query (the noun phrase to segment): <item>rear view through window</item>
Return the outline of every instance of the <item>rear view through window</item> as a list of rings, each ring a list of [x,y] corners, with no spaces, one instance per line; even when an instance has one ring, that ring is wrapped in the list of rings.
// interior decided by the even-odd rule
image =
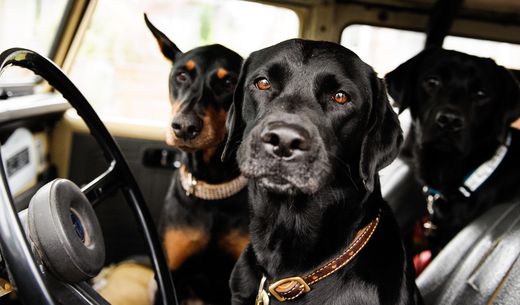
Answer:
[[[342,45],[349,48],[361,57],[366,62],[374,67],[381,77],[421,51],[425,45],[426,36],[424,33],[411,31],[366,25],[352,25],[345,28],[342,33],[341,40]],[[444,41],[443,48],[454,50],[481,57],[488,57],[493,59],[499,64],[511,69],[520,70],[520,45],[501,42],[477,39],[454,36],[447,36]]]

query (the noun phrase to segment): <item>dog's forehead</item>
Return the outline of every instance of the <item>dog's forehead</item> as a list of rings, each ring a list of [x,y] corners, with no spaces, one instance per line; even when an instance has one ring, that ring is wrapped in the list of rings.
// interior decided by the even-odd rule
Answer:
[[[344,73],[353,76],[367,72],[367,65],[359,59],[357,55],[348,49],[340,45],[334,43],[322,41],[313,41],[297,39],[293,39],[281,43],[252,53],[250,57],[250,70],[261,68],[267,68],[272,65],[279,64],[286,65],[294,70],[299,70],[318,73],[323,71],[327,71],[333,73]]]
[[[470,80],[483,79],[490,80],[494,79],[494,73],[498,67],[494,61],[488,58],[484,58],[450,50],[439,50],[439,53],[433,55],[430,59],[426,61],[426,67],[429,67],[423,71],[428,74],[432,71],[437,72],[441,72],[452,77],[464,77],[465,80]]]
[[[182,58],[178,62],[174,63],[174,67],[184,67],[189,70],[194,69],[205,71],[221,68],[225,68],[231,71],[239,73],[242,61],[242,57],[235,52],[221,45],[210,45],[208,46],[198,47],[186,52]]]

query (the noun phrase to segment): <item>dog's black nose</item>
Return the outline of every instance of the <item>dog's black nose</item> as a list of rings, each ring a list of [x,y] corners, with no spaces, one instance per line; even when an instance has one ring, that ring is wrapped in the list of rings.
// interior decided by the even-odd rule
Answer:
[[[461,130],[464,126],[465,122],[464,119],[461,114],[456,113],[452,111],[446,110],[442,110],[444,111],[439,111],[435,117],[435,121],[436,123],[440,128],[452,131],[457,131]]]
[[[179,139],[189,140],[193,139],[198,136],[202,129],[203,123],[201,119],[194,115],[179,114],[174,117],[172,121],[172,125],[171,125],[176,137],[181,138]]]
[[[277,157],[280,157],[286,159],[290,159],[310,149],[310,141],[308,133],[303,129],[296,126],[275,124],[266,128],[265,128],[261,135],[262,142],[266,151]]]

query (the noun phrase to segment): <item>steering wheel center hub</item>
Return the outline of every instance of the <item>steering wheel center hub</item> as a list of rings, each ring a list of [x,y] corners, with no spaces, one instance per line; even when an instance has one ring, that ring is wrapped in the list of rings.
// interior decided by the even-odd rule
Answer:
[[[87,246],[90,244],[90,237],[83,224],[81,217],[77,211],[71,207],[70,212],[70,216],[73,227],[76,234],[83,244]]]
[[[105,247],[100,225],[93,209],[90,203],[78,187],[71,181],[64,179],[57,179],[48,183],[37,192],[32,199],[28,209],[27,225],[31,239],[40,257],[47,267],[58,277],[70,283],[84,281],[96,275],[103,266],[105,258]]]

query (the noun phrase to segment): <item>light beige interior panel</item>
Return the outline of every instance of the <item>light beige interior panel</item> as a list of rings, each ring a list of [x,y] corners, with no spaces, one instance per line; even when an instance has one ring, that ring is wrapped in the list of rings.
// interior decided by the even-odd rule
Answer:
[[[56,165],[59,177],[68,177],[70,161],[70,151],[72,147],[72,143],[73,133],[89,133],[89,130],[83,121],[78,115],[74,109],[68,109],[65,113],[61,121],[56,126],[52,134],[51,141],[51,162]],[[103,122],[113,137],[119,137],[148,140],[164,142],[166,126],[162,126],[161,124],[153,125],[148,122],[141,122],[138,120],[104,119]]]

